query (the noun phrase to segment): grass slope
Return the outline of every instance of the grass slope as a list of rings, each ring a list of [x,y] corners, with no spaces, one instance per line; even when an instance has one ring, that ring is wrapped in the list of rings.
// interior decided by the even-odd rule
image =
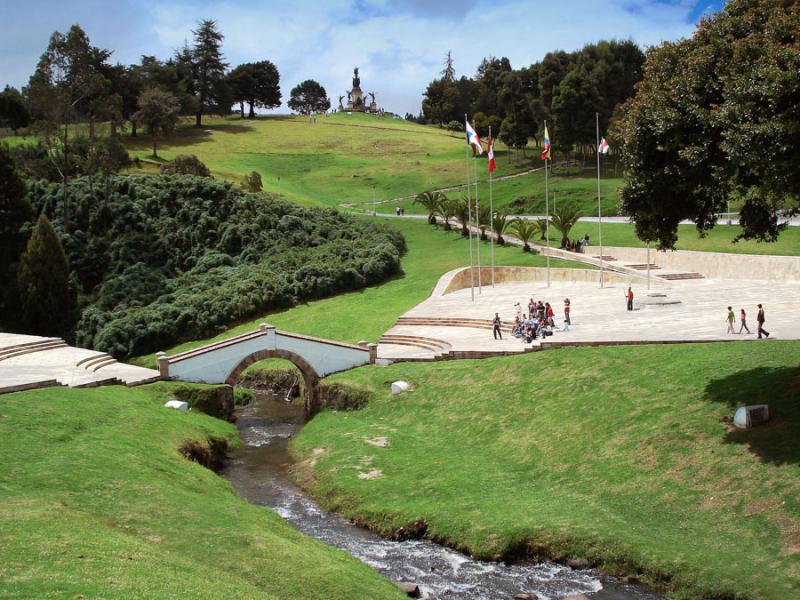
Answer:
[[[196,154],[211,170],[213,175],[238,182],[246,174],[254,170],[261,174],[265,188],[304,204],[335,206],[343,202],[372,201],[373,192],[378,199],[416,193],[436,186],[462,183],[464,175],[464,135],[436,128],[393,119],[360,114],[319,116],[315,125],[305,116],[270,116],[251,121],[237,118],[207,119],[202,129],[184,123],[173,136],[159,144],[159,157],[169,160],[178,154]],[[152,150],[150,136],[141,135],[136,138],[124,138],[131,155],[148,160]],[[498,161],[500,175],[520,170],[506,161]]]
[[[447,271],[469,264],[468,243],[457,231],[447,232],[433,227],[420,220],[386,219],[389,223],[399,229],[405,236],[408,250],[401,261],[402,275],[382,284],[330,298],[299,305],[290,309],[265,315],[231,328],[212,338],[189,342],[164,350],[169,354],[186,350],[253,330],[262,322],[267,321],[281,329],[353,343],[363,339],[375,341],[392,326],[397,318],[427,297],[440,277]],[[545,266],[546,258],[522,252],[520,247],[496,247],[496,265]],[[149,355],[132,360],[137,364],[155,367],[155,355]],[[574,262],[551,260],[552,267],[586,267]],[[482,247],[482,261],[487,265],[489,258],[489,245],[485,242]]]
[[[56,388],[6,395],[0,399],[0,589],[1,598],[376,598],[401,598],[394,585],[349,555],[303,536],[270,511],[255,507],[238,498],[225,480],[181,456],[176,449],[186,439],[204,439],[206,435],[236,439],[234,426],[198,413],[183,414],[160,406],[169,394],[169,383],[139,388],[108,387],[86,390]]]
[[[800,367],[800,345],[796,342],[738,343],[569,349],[478,361],[396,364],[387,368],[367,367],[331,377],[375,391],[369,406],[357,412],[320,412],[293,441],[293,452],[307,457],[312,448],[322,448],[311,477],[304,480],[326,505],[387,530],[422,519],[428,523],[428,534],[467,548],[481,557],[496,557],[525,548],[540,556],[563,558],[583,555],[617,573],[645,572],[647,580],[670,590],[673,598],[784,599],[800,597]],[[776,416],[770,426],[746,432],[734,430],[728,422],[736,406],[767,400]],[[389,381],[410,380],[416,389],[399,397],[389,396]],[[376,469],[382,476],[361,481],[357,473]],[[386,449],[365,442],[379,436],[389,438]],[[300,470],[302,480],[312,469],[306,465]]]

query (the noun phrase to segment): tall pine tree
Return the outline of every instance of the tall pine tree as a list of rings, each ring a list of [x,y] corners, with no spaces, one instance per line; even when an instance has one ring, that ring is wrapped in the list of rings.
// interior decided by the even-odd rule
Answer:
[[[51,223],[44,213],[41,213],[28,242],[26,251],[21,258],[17,275],[21,307],[21,319],[26,332],[43,335],[60,335],[69,331],[73,325],[75,314],[75,301],[69,281],[69,268],[63,248]]]
[[[193,31],[195,43],[192,52],[192,63],[194,83],[194,89],[198,102],[196,117],[196,126],[201,127],[204,109],[214,106],[217,102],[219,93],[228,64],[224,62],[221,47],[224,37],[218,29],[215,21],[207,19],[200,22],[198,29]]]

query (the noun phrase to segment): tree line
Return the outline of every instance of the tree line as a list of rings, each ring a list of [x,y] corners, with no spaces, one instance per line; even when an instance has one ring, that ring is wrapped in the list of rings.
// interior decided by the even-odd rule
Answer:
[[[452,54],[447,54],[441,76],[430,83],[423,94],[422,119],[427,122],[462,129],[465,114],[470,115],[480,135],[487,136],[490,126],[494,135],[511,148],[524,148],[532,137],[537,143],[542,136],[545,119],[554,140],[564,151],[580,146],[593,148],[596,142],[595,113],[599,113],[601,130],[606,130],[620,104],[633,95],[635,86],[641,77],[644,54],[633,41],[603,41],[587,45],[575,52],[556,51],[548,53],[541,61],[522,68],[513,69],[508,58],[485,57],[473,77],[462,76],[457,79]]]
[[[0,126],[15,131],[27,128],[39,138],[38,146],[16,149],[17,161],[30,176],[47,178],[62,183],[65,230],[70,231],[69,184],[72,177],[106,178],[131,162],[118,137],[121,126],[129,126],[131,136],[136,136],[140,127],[146,127],[153,139],[153,157],[157,156],[157,140],[170,134],[183,116],[193,116],[199,128],[206,114],[230,114],[232,106],[239,104],[240,116],[254,118],[256,110],[276,108],[281,105],[280,73],[269,59],[242,64],[230,69],[222,50],[224,38],[215,21],[207,19],[199,22],[191,46],[187,43],[166,61],[145,54],[137,65],[111,64],[112,51],[94,46],[80,25],[73,25],[67,33],[54,32],[27,85],[21,91],[7,86],[0,95]],[[288,107],[302,114],[327,110],[330,106],[325,89],[313,80],[307,80],[292,89]],[[99,124],[108,124],[110,135],[98,135]],[[81,124],[81,134],[77,135],[76,124]]]

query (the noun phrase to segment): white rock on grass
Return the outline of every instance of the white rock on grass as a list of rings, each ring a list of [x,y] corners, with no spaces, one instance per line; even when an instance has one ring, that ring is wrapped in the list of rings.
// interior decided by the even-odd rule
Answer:
[[[391,386],[391,391],[392,395],[397,395],[409,390],[410,384],[405,381],[400,380],[392,383]]]
[[[174,400],[168,400],[164,405],[164,407],[176,409],[182,412],[187,412],[189,408],[188,403],[184,401]]]

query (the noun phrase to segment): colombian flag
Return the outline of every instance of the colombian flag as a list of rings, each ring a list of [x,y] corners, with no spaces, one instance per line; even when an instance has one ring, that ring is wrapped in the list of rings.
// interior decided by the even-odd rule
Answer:
[[[547,160],[551,158],[550,145],[550,139],[548,130],[546,125],[545,127],[544,136],[544,149],[540,156],[542,160]]]

